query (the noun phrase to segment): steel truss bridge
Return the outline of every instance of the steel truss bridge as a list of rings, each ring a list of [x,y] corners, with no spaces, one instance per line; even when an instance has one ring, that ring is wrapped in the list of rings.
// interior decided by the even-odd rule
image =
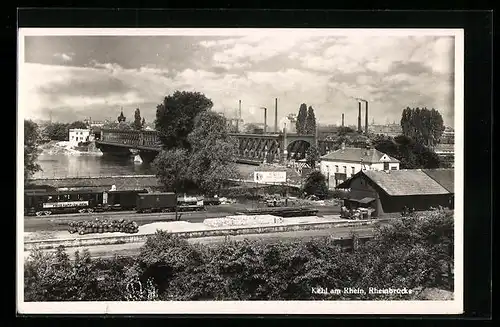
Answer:
[[[318,140],[315,135],[301,135],[282,132],[271,134],[245,134],[231,133],[230,135],[236,138],[238,142],[237,150],[235,154],[239,162],[251,163],[272,162],[283,162],[292,159],[301,159],[305,157],[306,150],[312,145],[316,145],[321,155],[326,154],[328,150],[333,148],[333,141]],[[99,140],[96,140],[96,147],[100,149],[103,153],[121,156],[129,156],[133,153],[139,154],[144,162],[151,162],[154,158],[162,149],[158,131],[143,131],[129,130],[103,129]]]

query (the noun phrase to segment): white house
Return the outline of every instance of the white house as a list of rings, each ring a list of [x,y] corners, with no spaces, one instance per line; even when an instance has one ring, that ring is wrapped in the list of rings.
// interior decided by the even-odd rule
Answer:
[[[89,141],[90,131],[90,129],[70,129],[69,132],[69,141],[71,145],[76,146],[77,146],[79,142],[82,142]]]
[[[373,148],[352,148],[342,145],[341,149],[328,153],[320,158],[320,170],[327,178],[329,188],[333,188],[335,187],[355,174],[362,170],[399,170],[400,164],[399,160],[392,157]]]

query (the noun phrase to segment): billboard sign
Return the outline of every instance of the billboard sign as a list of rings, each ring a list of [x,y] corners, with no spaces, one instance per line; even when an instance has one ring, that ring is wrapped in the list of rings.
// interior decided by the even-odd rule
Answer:
[[[286,172],[278,171],[268,171],[266,172],[254,172],[254,182],[259,183],[286,183]]]

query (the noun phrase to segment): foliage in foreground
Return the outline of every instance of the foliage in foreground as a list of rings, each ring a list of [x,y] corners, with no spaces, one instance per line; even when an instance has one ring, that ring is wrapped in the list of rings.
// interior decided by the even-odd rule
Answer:
[[[228,242],[209,247],[191,243],[167,233],[159,231],[147,241],[136,259],[91,259],[88,253],[77,254],[75,261],[71,260],[62,248],[51,254],[35,251],[25,264],[25,301],[54,301],[181,300],[268,300],[357,299],[361,300],[414,299],[419,295],[367,295],[351,294],[335,295],[313,294],[312,289],[317,287],[338,288],[402,288],[413,289],[426,288],[453,289],[453,212],[438,210],[395,221],[389,225],[377,228],[374,239],[357,247],[353,252],[342,251],[329,236],[305,242],[282,242],[266,243],[259,241]]]

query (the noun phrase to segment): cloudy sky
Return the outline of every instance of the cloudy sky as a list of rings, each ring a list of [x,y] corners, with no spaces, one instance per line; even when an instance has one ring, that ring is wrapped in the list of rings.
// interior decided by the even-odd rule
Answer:
[[[449,36],[330,36],[299,33],[279,34],[269,32],[249,35],[204,36],[24,36],[24,60],[19,71],[19,109],[25,117],[35,119],[48,119],[50,112],[53,120],[68,121],[80,120],[90,116],[93,120],[116,119],[122,107],[127,120],[132,119],[135,108],[139,108],[148,122],[154,119],[157,104],[167,95],[177,90],[195,90],[203,93],[213,101],[215,110],[225,112],[227,116],[236,115],[238,100],[242,100],[242,118],[247,122],[263,122],[262,106],[274,109],[274,99],[278,98],[278,118],[297,112],[301,103],[312,106],[320,123],[338,125],[344,112],[346,124],[357,124],[358,104],[353,98],[358,97],[369,100],[369,121],[378,123],[399,122],[402,109],[408,106],[435,108],[441,112],[447,125],[453,126],[454,38]],[[274,117],[273,111],[269,110],[268,117]]]

